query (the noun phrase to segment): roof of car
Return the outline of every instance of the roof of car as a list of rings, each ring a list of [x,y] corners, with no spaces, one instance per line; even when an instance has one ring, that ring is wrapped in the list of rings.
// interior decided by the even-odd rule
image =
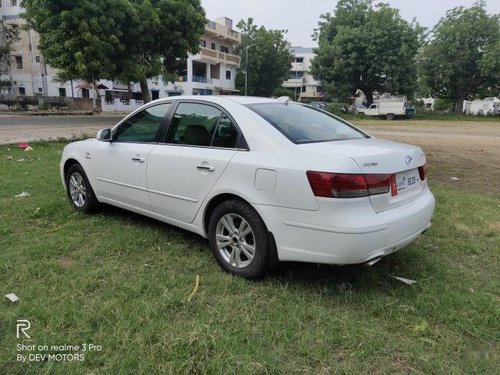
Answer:
[[[188,96],[180,96],[164,98],[159,99],[159,101],[177,100],[181,100],[185,99],[206,101],[210,102],[221,103],[225,101],[232,101],[244,105],[252,104],[265,103],[279,102],[279,100],[270,98],[263,97],[247,96],[237,96],[215,95],[204,96],[202,95],[190,95]]]
[[[278,100],[276,99],[268,98],[264,97],[248,96],[227,96],[226,98],[234,101],[244,105],[251,104],[263,103],[274,102],[278,102]]]

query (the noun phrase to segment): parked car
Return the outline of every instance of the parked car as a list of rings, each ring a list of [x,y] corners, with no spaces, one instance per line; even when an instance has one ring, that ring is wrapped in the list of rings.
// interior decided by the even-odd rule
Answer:
[[[425,155],[419,147],[377,139],[335,116],[299,103],[254,97],[184,96],[153,101],[133,112],[112,128],[99,131],[96,139],[74,142],[64,148],[60,165],[61,178],[70,202],[77,211],[92,212],[103,202],[151,217],[206,237],[215,258],[224,270],[249,278],[262,277],[278,260],[336,264],[374,263],[381,258],[409,244],[430,227],[434,208],[434,198],[427,185]]]
[[[315,108],[322,110],[326,110],[326,103],[324,102],[316,101],[318,102],[313,102],[309,103],[309,105]]]

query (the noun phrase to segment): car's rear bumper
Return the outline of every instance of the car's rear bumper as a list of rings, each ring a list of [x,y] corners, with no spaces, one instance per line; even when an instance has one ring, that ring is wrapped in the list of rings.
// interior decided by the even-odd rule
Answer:
[[[391,253],[398,250],[412,242],[423,232],[429,228],[435,205],[435,201],[431,192],[426,188],[424,192],[412,202],[399,207],[378,213],[370,209],[368,198],[342,200],[328,206],[323,205],[319,211],[307,211],[268,206],[258,206],[257,209],[265,219],[267,227],[273,234],[276,242],[279,259],[283,261],[294,261],[330,264],[353,264],[362,263]]]

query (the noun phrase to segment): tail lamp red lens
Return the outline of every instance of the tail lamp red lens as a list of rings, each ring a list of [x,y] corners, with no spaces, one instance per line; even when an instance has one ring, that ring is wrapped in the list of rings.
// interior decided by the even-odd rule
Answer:
[[[364,197],[372,195],[388,193],[391,189],[391,174],[346,174],[325,172],[307,171],[307,176],[312,189],[315,196],[321,197],[340,198],[349,198]]]
[[[418,168],[420,180],[423,181],[426,179],[427,175],[427,163],[426,163],[422,166],[421,166]]]

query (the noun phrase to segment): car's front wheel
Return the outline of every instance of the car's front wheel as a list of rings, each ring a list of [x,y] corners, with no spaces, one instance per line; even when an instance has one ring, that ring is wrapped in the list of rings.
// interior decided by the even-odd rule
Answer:
[[[68,197],[74,208],[79,211],[88,213],[94,210],[98,207],[99,203],[84,171],[80,164],[74,164],[68,168],[66,175],[66,184]]]
[[[213,254],[220,266],[227,271],[248,278],[257,278],[262,276],[269,270],[269,238],[266,226],[258,214],[250,205],[238,200],[228,200],[220,204],[213,212],[210,218],[208,230],[210,247]]]

